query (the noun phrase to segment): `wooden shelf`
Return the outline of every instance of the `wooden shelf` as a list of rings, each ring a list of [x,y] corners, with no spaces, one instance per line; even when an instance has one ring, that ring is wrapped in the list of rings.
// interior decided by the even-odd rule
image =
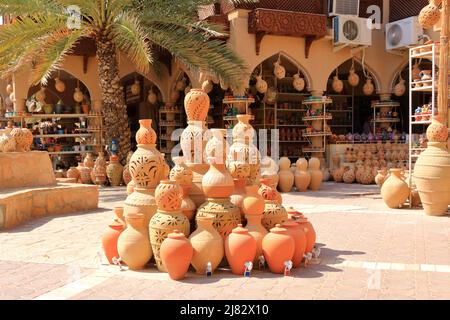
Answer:
[[[304,151],[302,152],[309,153],[324,153],[325,151],[325,149],[320,149],[306,148],[301,149]]]
[[[89,134],[44,134],[42,135],[34,135],[34,137],[41,138],[58,138],[83,137],[90,137],[93,135]]]
[[[100,114],[50,114],[25,114],[21,116],[13,116],[11,117],[18,118],[67,118],[101,118],[104,116]]]
[[[91,150],[86,150],[84,151],[66,151],[52,152],[48,152],[49,155],[68,155],[79,154],[83,154],[91,152],[94,152]]]
[[[302,133],[302,136],[305,137],[311,137],[326,136],[330,136],[333,134],[330,132],[313,132],[311,133]]]
[[[306,109],[277,109],[278,112],[282,111],[287,112],[306,112]]]
[[[332,116],[330,115],[327,115],[323,116],[311,116],[303,117],[302,119],[303,121],[307,121],[324,120],[332,120]]]
[[[383,118],[379,119],[371,120],[371,123],[387,123],[400,122],[400,119],[398,118]]]

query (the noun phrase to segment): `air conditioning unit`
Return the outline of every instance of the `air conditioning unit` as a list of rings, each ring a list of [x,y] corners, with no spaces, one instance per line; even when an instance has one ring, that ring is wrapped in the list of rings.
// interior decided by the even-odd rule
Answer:
[[[422,40],[423,36],[423,29],[420,24],[417,16],[413,16],[405,19],[386,24],[386,48],[387,50],[407,48],[408,46],[412,46],[418,44]]]
[[[328,4],[329,6],[329,10],[328,10],[330,15],[346,15],[359,16],[359,14],[360,0],[329,0]]]
[[[372,23],[371,19],[340,15],[333,18],[334,45],[347,45],[364,46],[368,46],[372,45],[372,30],[368,27]]]

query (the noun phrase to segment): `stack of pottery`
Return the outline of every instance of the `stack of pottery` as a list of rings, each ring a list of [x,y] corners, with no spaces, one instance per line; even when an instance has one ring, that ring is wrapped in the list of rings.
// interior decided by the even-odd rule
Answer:
[[[181,231],[187,237],[189,236],[190,226],[189,220],[186,217],[181,211],[182,195],[182,188],[177,182],[168,180],[162,180],[155,190],[155,199],[157,207],[157,211],[150,220],[150,240],[153,252],[158,269],[165,272],[166,270],[163,265],[160,254],[160,248],[163,241],[167,238],[169,234],[177,230]]]
[[[242,209],[242,203],[244,198],[246,194],[245,188],[247,184],[248,177],[250,176],[250,165],[246,163],[239,161],[232,161],[228,163],[228,169],[233,178],[234,182],[234,188],[233,192],[230,197],[230,201],[239,208],[241,214],[241,218],[244,218],[244,213]]]
[[[167,238],[163,242],[160,249],[160,253],[162,264],[164,268],[168,273],[171,279],[176,280],[180,280],[184,278],[187,272],[190,265],[193,254],[193,248],[189,240],[185,236],[185,235],[177,230],[174,230],[173,233],[169,233]]]
[[[446,214],[450,200],[450,154],[446,146],[448,138],[448,128],[441,119],[435,118],[427,129],[428,146],[426,150],[422,152],[416,162],[413,175],[416,185],[424,210],[426,214],[438,216]]]
[[[132,178],[129,169],[129,163],[133,154],[132,150],[131,152],[130,150],[127,156],[126,163],[126,164],[123,169],[123,173],[122,176],[124,184],[127,185],[132,181]]]
[[[106,182],[107,178],[106,165],[106,161],[104,157],[103,152],[99,152],[99,154],[95,162],[94,167],[92,171],[92,179],[94,183],[95,184],[100,185],[104,185]]]
[[[187,117],[188,126],[183,131],[181,135],[180,142],[181,147],[186,164],[193,171],[193,183],[190,192],[190,196],[197,207],[205,201],[205,196],[201,185],[203,176],[209,167],[204,158],[204,151],[209,138],[209,133],[207,130],[206,121],[210,103],[209,95],[201,89],[191,89],[186,95],[184,101],[184,106]]]
[[[279,181],[278,186],[281,192],[289,192],[291,191],[294,184],[295,178],[294,174],[290,169],[291,163],[288,157],[282,157],[279,161],[279,169],[280,167],[279,176]]]
[[[320,188],[322,180],[322,172],[320,169],[320,160],[317,158],[313,157],[309,159],[309,164],[308,162],[309,168],[309,173],[311,177],[311,182],[309,186],[309,188],[313,191],[318,191]]]
[[[148,226],[145,222],[146,220],[144,214],[136,213],[128,213],[125,219],[127,227],[120,235],[117,242],[118,253],[122,261],[126,263],[131,270],[138,270],[143,269],[152,256],[152,247],[151,247],[148,235]]]
[[[10,135],[14,139],[16,144],[15,149],[16,152],[26,152],[30,151],[33,140],[33,135],[29,129],[25,128],[15,128],[11,130]]]
[[[291,262],[294,256],[295,250],[295,242],[292,236],[288,232],[286,228],[282,228],[280,224],[276,224],[275,227],[270,229],[270,233],[265,236],[262,242],[262,248],[265,259],[268,265],[271,272],[280,274],[284,273],[287,263]]]
[[[213,226],[213,223],[215,219],[215,215],[205,215],[207,216],[198,217],[196,221],[198,227],[189,237],[193,250],[193,254],[191,262],[192,265],[198,274],[205,274],[208,269],[208,264],[209,264],[212,272],[218,267],[224,256],[224,241],[222,237]]]
[[[102,239],[102,245],[105,255],[111,265],[113,262],[113,258],[119,258],[119,255],[117,247],[118,239],[120,235],[125,228],[125,225],[123,221],[123,207],[115,207],[114,210],[115,216],[112,222],[108,226],[108,227],[103,234]]]
[[[295,184],[297,191],[302,192],[306,191],[311,181],[311,176],[309,172],[307,170],[308,165],[308,161],[304,158],[299,158],[296,163],[296,169],[294,174],[294,178]]]
[[[262,224],[266,230],[270,230],[272,228],[277,224],[280,224],[284,222],[288,219],[286,210],[282,205],[282,200],[281,196],[276,189],[272,188],[269,181],[265,179],[261,180],[262,183],[258,192],[264,199],[265,204],[264,209],[262,220]]]
[[[238,224],[226,238],[225,241],[225,254],[230,267],[232,272],[237,275],[243,275],[246,269],[246,263],[254,261],[256,253],[257,247],[256,241],[254,237],[250,234],[249,234],[248,230],[242,227],[242,224]]]
[[[195,204],[189,196],[189,191],[191,187],[193,179],[193,173],[191,169],[187,167],[184,161],[184,157],[173,157],[172,159],[175,165],[171,170],[169,176],[170,180],[175,181],[181,186],[183,191],[182,198],[181,210],[184,215],[191,221],[193,219],[196,208]]]
[[[405,202],[408,198],[410,193],[410,189],[402,177],[402,169],[396,169],[390,169],[390,174],[388,178],[383,182],[381,189],[381,195],[384,201],[389,208],[400,208]]]
[[[106,174],[108,178],[109,182],[111,186],[115,187],[120,185],[122,181],[123,166],[121,165],[119,161],[119,157],[116,155],[112,155],[111,154],[109,163],[106,169]]]
[[[256,253],[254,261],[254,264],[258,264],[259,259],[262,254],[262,241],[267,232],[261,223],[265,206],[264,198],[258,193],[259,189],[256,185],[246,187],[247,195],[243,201],[243,209],[247,223],[246,228],[251,235],[255,238],[257,246],[256,249]]]
[[[202,182],[203,191],[207,198],[207,201],[200,205],[197,211],[196,220],[200,218],[211,214],[214,215],[214,226],[221,236],[224,238],[241,222],[241,216],[239,208],[230,201],[230,197],[233,192],[234,186],[233,178],[227,169],[224,163],[224,159],[219,159],[218,164],[215,157],[211,157],[207,159],[210,163],[210,168],[203,177]]]
[[[130,173],[132,177],[133,191],[125,200],[125,215],[132,213],[141,213],[145,215],[146,223],[147,227],[150,220],[155,213],[157,208],[154,196],[155,190],[163,175],[164,165],[162,157],[160,153],[156,148],[156,142],[157,136],[151,125],[152,119],[143,119],[139,121],[140,125],[140,129],[136,132],[137,149],[130,158],[129,167]]]

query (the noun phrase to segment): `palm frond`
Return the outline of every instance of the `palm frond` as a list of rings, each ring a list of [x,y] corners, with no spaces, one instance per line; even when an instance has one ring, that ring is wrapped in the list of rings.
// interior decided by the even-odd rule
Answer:
[[[111,31],[112,40],[118,49],[125,53],[136,66],[139,70],[145,73],[149,71],[149,64],[153,62],[153,58],[149,44],[147,40],[147,35],[140,26],[140,21],[136,17],[129,13],[124,13],[113,23]]]
[[[0,15],[6,15],[21,16],[38,14],[40,15],[44,14],[63,15],[63,8],[57,1],[49,0],[0,0]]]

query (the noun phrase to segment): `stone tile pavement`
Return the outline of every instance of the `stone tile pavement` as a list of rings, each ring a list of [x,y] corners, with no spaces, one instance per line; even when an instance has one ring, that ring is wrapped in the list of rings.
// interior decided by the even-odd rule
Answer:
[[[376,186],[349,185],[326,183],[320,192],[312,192],[283,194],[284,206],[291,205],[305,213],[314,225],[318,236],[317,241],[321,249],[321,263],[292,271],[290,278],[254,269],[250,278],[236,277],[226,270],[218,270],[212,278],[201,277],[191,272],[185,280],[176,282],[169,279],[167,274],[160,273],[151,267],[141,272],[121,271],[119,267],[105,265],[106,259],[102,256],[100,238],[105,227],[112,217],[111,209],[125,200],[125,188],[102,189],[100,193],[100,209],[92,212],[42,218],[0,233],[0,271],[3,275],[0,279],[0,299],[232,299],[450,299],[450,217],[430,217],[415,209],[405,209],[393,210],[386,207],[380,197]]]

